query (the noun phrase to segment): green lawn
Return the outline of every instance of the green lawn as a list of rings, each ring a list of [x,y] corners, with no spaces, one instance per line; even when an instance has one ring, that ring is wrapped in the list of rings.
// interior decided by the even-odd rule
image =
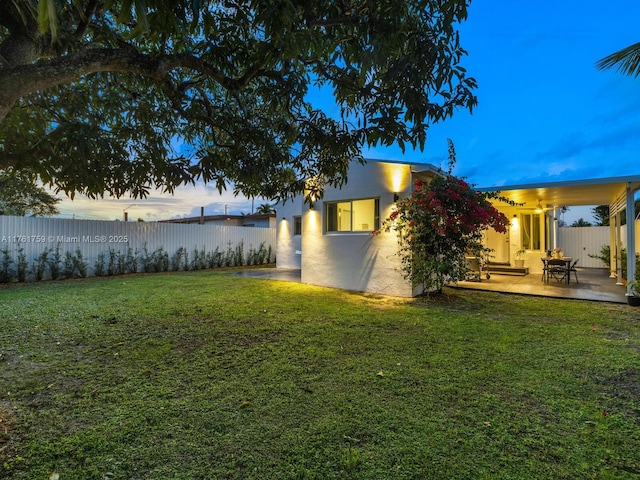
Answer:
[[[109,479],[573,479],[640,478],[640,314],[626,305],[535,298],[449,289],[444,300],[398,299],[267,280],[236,277],[220,271],[202,271],[0,286],[0,478],[23,479]]]

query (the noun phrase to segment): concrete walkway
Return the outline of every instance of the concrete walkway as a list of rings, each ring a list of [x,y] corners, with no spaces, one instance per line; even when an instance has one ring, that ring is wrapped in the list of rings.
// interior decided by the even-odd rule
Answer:
[[[609,277],[608,269],[586,268],[577,268],[578,283],[575,282],[575,277],[572,273],[571,284],[560,283],[553,279],[546,283],[542,281],[541,274],[531,274],[522,276],[504,275],[492,273],[490,280],[483,277],[480,282],[463,281],[452,287],[470,289],[493,291],[518,294],[560,298],[576,299],[622,303],[628,303],[625,296],[626,286],[616,285],[617,279]]]
[[[240,276],[277,280],[297,282],[300,282],[301,278],[301,273],[300,269],[278,268],[261,268],[257,269],[245,269],[233,272],[233,275]]]

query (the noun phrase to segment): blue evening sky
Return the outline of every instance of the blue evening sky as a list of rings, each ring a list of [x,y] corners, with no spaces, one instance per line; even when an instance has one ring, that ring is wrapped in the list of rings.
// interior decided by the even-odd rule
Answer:
[[[597,0],[573,0],[528,2],[516,0],[476,1],[470,5],[468,20],[460,26],[461,43],[469,53],[463,64],[478,83],[478,106],[471,115],[461,110],[452,118],[431,128],[425,151],[408,151],[402,154],[399,149],[376,149],[367,153],[370,157],[404,159],[431,163],[447,167],[447,138],[453,139],[457,154],[456,174],[481,187],[631,175],[640,173],[640,79],[627,77],[614,70],[600,71],[593,65],[601,58],[639,41],[640,2],[636,0],[603,1]]]
[[[401,160],[447,166],[447,138],[453,139],[457,153],[456,175],[466,177],[473,184],[483,187],[640,174],[640,79],[627,77],[616,71],[598,71],[594,63],[606,55],[639,41],[640,0],[603,1],[599,0],[541,0],[534,2],[515,0],[475,1],[470,6],[468,20],[460,26],[461,42],[469,53],[462,64],[478,83],[477,95],[479,103],[473,114],[460,110],[451,118],[430,128],[425,151],[401,151],[398,147],[365,150],[365,157]],[[207,214],[224,213],[225,205],[230,213],[251,212],[251,202],[228,194],[221,196],[211,187],[199,186],[196,191],[189,187],[179,190],[172,199],[155,195],[145,201],[126,199],[95,202],[63,202],[62,215],[76,214],[80,218],[122,218],[123,209],[134,202],[138,204],[130,213],[131,218],[141,217],[150,220],[198,214],[203,205]],[[574,209],[564,218],[569,222],[581,217],[589,219],[589,209]],[[325,105],[329,112],[335,111],[328,101]],[[98,215],[100,207],[111,212]]]

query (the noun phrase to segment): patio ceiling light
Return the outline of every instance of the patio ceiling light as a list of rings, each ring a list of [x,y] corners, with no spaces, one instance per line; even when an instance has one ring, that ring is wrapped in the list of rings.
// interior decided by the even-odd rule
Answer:
[[[540,200],[539,200],[537,205],[536,208],[536,213],[540,213],[543,212],[543,207]]]

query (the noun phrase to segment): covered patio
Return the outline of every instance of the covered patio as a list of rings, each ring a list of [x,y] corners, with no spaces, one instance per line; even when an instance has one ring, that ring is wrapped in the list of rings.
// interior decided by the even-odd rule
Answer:
[[[570,284],[563,282],[558,282],[552,279],[547,283],[543,282],[540,274],[531,274],[522,276],[497,274],[491,273],[488,280],[484,275],[480,281],[462,281],[450,287],[463,289],[482,290],[536,296],[597,301],[617,303],[627,303],[625,286],[616,284],[616,279],[610,277],[608,269],[592,268],[577,268],[578,284],[573,275]]]
[[[634,278],[636,247],[634,220],[627,222],[626,234],[622,239],[621,226],[621,213],[627,210],[627,219],[634,219],[634,201],[636,192],[640,189],[640,175],[631,176],[496,187],[478,188],[485,192],[496,192],[516,205],[498,201],[494,202],[495,206],[513,220],[512,231],[507,237],[508,250],[504,248],[504,242],[502,238],[487,243],[488,247],[508,254],[510,263],[516,250],[525,250],[533,269],[530,274],[520,278],[501,275],[492,276],[492,282],[478,288],[489,289],[489,285],[502,284],[499,288],[507,289],[520,284],[522,290],[531,289],[549,296],[559,296],[569,298],[580,298],[598,300],[603,294],[608,298],[616,298],[614,292],[622,289],[622,302],[627,289],[615,284],[622,281],[622,266],[616,261],[624,247],[627,251],[627,263],[626,267],[629,278]],[[594,269],[584,269],[584,278],[590,278],[589,287],[573,284],[558,288],[554,285],[543,285],[535,268],[540,266],[538,258],[545,256],[546,252],[558,246],[558,216],[562,207],[608,205],[610,220],[610,235],[611,271],[589,272]],[[525,245],[517,226],[516,219],[534,218],[534,212],[541,221],[536,225],[539,242]],[[560,290],[567,290],[563,295]],[[610,293],[608,289],[614,287]]]

